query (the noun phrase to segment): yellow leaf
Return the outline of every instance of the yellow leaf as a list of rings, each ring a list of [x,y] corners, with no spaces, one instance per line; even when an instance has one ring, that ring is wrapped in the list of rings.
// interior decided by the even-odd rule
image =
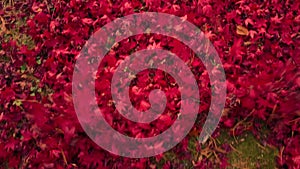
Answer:
[[[236,34],[237,33],[239,35],[243,35],[248,36],[249,32],[247,29],[247,28],[244,27],[239,25],[240,26],[237,26]]]

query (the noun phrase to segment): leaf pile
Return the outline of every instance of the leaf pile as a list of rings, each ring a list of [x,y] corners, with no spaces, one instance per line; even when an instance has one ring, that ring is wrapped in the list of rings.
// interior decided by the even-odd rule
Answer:
[[[215,138],[221,133],[218,129],[205,145],[199,145],[194,139],[198,136],[210,103],[210,86],[208,76],[202,64],[196,60],[190,63],[201,90],[201,107],[198,120],[188,136],[179,144],[171,150],[155,157],[142,159],[130,159],[113,155],[100,148],[89,139],[82,129],[77,119],[72,100],[72,75],[76,59],[81,49],[90,36],[104,25],[117,18],[139,12],[161,12],[175,15],[183,18],[198,26],[212,42],[219,54],[226,73],[228,91],[226,105],[219,128],[224,128],[233,137],[240,135],[246,131],[251,132],[260,140],[262,145],[272,145],[278,149],[277,165],[281,168],[300,168],[300,106],[300,73],[299,69],[300,57],[300,1],[282,1],[278,0],[266,1],[255,0],[225,1],[210,0],[200,1],[134,0],[130,1],[116,0],[99,1],[93,0],[70,0],[66,1],[56,0],[30,0],[16,1],[5,1],[0,4],[0,159],[0,168],[150,168],[225,168],[229,165],[226,154],[234,149],[227,143],[216,145]],[[102,94],[108,89],[107,79],[111,78],[111,70],[118,62],[131,53],[142,49],[153,48],[167,49],[189,60],[193,58],[193,52],[178,40],[158,35],[148,34],[131,37],[119,43],[108,55],[99,69],[96,90],[105,102],[99,101],[99,105],[105,103],[107,110],[113,111],[112,102]],[[149,107],[147,99],[141,97],[151,89],[150,85],[160,85],[170,94],[170,98],[177,98],[178,90],[176,84],[172,85],[172,78],[162,72],[143,71],[133,81],[131,94],[136,107],[141,109]],[[149,130],[135,131],[129,122],[124,126],[118,126],[120,119],[108,112],[106,119],[116,129],[136,137],[140,132],[144,136],[152,136],[159,133],[171,124],[172,118],[167,116],[155,125],[161,130],[153,131]],[[171,103],[169,109],[176,108],[176,103]],[[269,129],[269,133],[263,133],[265,127]]]

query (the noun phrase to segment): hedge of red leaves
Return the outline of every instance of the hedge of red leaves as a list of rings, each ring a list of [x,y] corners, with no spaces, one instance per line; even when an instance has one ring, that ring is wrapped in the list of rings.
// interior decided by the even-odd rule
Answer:
[[[71,94],[72,74],[77,55],[92,33],[96,31],[111,20],[134,13],[148,11],[169,13],[186,19],[199,27],[213,43],[223,63],[227,79],[228,90],[226,106],[219,128],[225,128],[235,136],[249,130],[259,138],[262,128],[266,127],[271,131],[263,142],[277,147],[279,151],[277,162],[279,168],[300,168],[300,74],[298,65],[299,59],[300,1],[283,1],[277,0],[267,1],[255,0],[227,1],[229,0],[181,1],[134,0],[130,1],[112,0],[105,1],[95,0],[71,0],[67,1],[55,0],[28,0],[21,2],[14,2],[13,6],[1,6],[0,14],[2,21],[1,28],[5,35],[5,30],[15,29],[17,20],[25,19],[26,23],[18,29],[21,33],[31,36],[35,44],[33,50],[25,45],[19,44],[13,39],[5,41],[2,34],[1,39],[0,53],[1,57],[0,68],[0,166],[16,168],[143,168],[155,168],[158,162],[163,158],[164,154],[152,158],[138,159],[130,159],[113,155],[95,145],[85,134],[78,122],[73,107]],[[189,56],[190,52],[185,46],[176,40],[158,35],[145,35],[132,37],[122,41],[116,49],[108,55],[115,56],[118,51],[124,57],[131,52],[152,47],[166,48],[177,54]],[[192,162],[192,154],[187,148],[188,140],[199,132],[206,116],[201,116],[189,136],[171,151],[177,154],[178,159]],[[201,83],[202,100],[201,111],[207,113],[210,101],[209,82],[202,64],[197,64],[192,68],[201,75],[197,81]],[[204,157],[201,161],[193,161],[193,167],[198,168],[227,167],[225,152],[218,151],[219,161],[212,161]],[[186,163],[167,161],[161,167],[166,168],[184,168]],[[114,66],[120,57],[105,60],[106,65]],[[137,99],[137,106],[147,107],[147,101],[142,102]],[[146,71],[141,73],[139,77],[146,76],[150,73]],[[99,90],[107,84],[101,81]],[[227,151],[231,151],[224,143],[222,147]],[[17,11],[15,15],[8,15],[12,10]],[[160,81],[165,79],[157,79],[157,83],[168,85]],[[198,145],[195,149],[200,152],[202,148]],[[219,129],[215,133],[214,137],[218,137]],[[241,125],[243,121],[247,121],[247,125]],[[155,72],[158,76],[162,72]]]

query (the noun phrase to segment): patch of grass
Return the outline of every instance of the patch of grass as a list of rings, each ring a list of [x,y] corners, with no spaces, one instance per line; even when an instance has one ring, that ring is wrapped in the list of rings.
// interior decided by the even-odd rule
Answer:
[[[9,30],[8,28],[5,33],[4,31],[3,34],[3,41],[6,42],[10,42],[8,41],[12,40],[16,41],[18,46],[26,45],[28,48],[30,50],[34,48],[35,44],[31,37],[31,36],[25,34],[20,32],[20,30],[21,26],[26,25],[26,20],[24,19],[20,20],[15,21],[15,28]]]
[[[234,139],[225,132],[222,132],[222,133],[218,139],[219,139],[221,143],[226,143],[231,144],[234,149],[227,156],[229,160],[229,169],[255,169],[257,168],[272,169],[276,168],[276,163],[275,158],[278,154],[278,150],[267,146],[262,146],[255,138],[252,134],[248,133],[246,133],[236,138],[236,140]]]
[[[34,48],[35,46],[35,44],[31,36],[21,32],[21,29],[25,26],[26,28],[26,22],[28,18],[28,17],[21,18],[17,17],[15,17],[19,19],[13,20],[9,23],[3,18],[7,17],[16,16],[21,12],[14,8],[14,1],[10,0],[6,2],[2,2],[5,9],[7,7],[12,7],[10,8],[14,9],[8,12],[2,17],[0,15],[0,36],[2,40],[0,41],[4,42],[8,42],[12,40],[16,41],[18,46],[26,45],[30,50]]]

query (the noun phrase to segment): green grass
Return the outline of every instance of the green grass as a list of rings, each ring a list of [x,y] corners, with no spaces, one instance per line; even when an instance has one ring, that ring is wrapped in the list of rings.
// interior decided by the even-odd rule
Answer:
[[[5,0],[7,1],[3,1],[2,4],[5,7],[3,8],[10,7],[13,9],[5,14],[5,16],[1,17],[0,15],[0,36],[2,40],[0,42],[8,42],[12,40],[16,41],[18,46],[20,46],[24,45],[28,47],[28,49],[33,49],[35,46],[35,44],[32,38],[32,37],[20,32],[21,28],[27,25],[26,20],[27,22],[28,17],[21,18],[17,17],[19,19],[13,20],[9,23],[4,19],[4,17],[8,17],[17,16],[20,12],[14,6],[14,1],[12,0]]]
[[[28,47],[28,49],[33,49],[35,45],[35,44],[31,37],[25,34],[21,33],[20,32],[20,27],[24,25],[26,25],[26,20],[24,19],[20,20],[15,21],[15,28],[8,30],[5,32],[3,32],[3,40],[4,42],[8,42],[8,41],[12,40],[16,41],[18,46],[20,46],[24,45]]]
[[[235,149],[228,153],[227,158],[228,156],[230,166],[227,168],[232,169],[254,169],[259,168],[268,169],[272,169],[276,168],[276,163],[275,158],[278,154],[278,150],[273,148],[271,148],[268,146],[262,146],[255,138],[252,134],[248,133],[246,133],[236,138],[236,140],[223,131],[221,135],[218,139],[223,143],[227,142],[227,143],[232,145]]]

